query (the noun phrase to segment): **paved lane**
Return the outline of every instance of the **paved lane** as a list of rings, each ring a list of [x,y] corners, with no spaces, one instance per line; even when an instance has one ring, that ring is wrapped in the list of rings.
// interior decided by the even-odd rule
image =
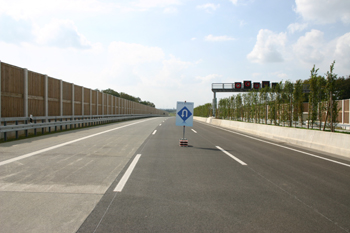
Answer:
[[[349,161],[337,159],[343,165],[324,160],[286,148],[251,139],[238,134],[215,128],[195,121],[193,129],[186,129],[186,135],[189,140],[190,148],[180,148],[177,143],[182,134],[182,127],[176,127],[174,118],[166,121],[157,127],[134,155],[134,159],[138,154],[139,159],[126,184],[121,192],[113,192],[116,186],[131,163],[131,159],[110,187],[81,227],[78,232],[350,232],[350,172]],[[311,151],[306,152],[332,159],[331,156]]]
[[[80,226],[96,205],[109,187],[137,150],[164,118],[146,119],[122,122],[65,132],[0,144],[0,232],[76,232]]]

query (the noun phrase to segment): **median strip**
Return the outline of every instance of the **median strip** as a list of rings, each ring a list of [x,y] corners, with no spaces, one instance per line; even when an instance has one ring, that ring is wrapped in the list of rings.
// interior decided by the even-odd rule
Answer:
[[[216,148],[217,148],[232,158],[242,165],[248,165],[242,161],[228,152],[221,148],[222,147],[216,146]]]

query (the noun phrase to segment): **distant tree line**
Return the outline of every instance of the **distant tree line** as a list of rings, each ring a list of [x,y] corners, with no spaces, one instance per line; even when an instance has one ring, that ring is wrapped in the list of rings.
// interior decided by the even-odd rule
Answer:
[[[109,88],[105,90],[101,90],[101,92],[108,94],[125,99],[135,102],[152,107],[155,107],[155,104],[151,102],[147,101],[142,101],[141,98],[132,96],[126,93],[122,92],[118,93],[118,92],[113,90]]]
[[[335,60],[330,66],[330,70],[323,76],[319,75],[318,72],[314,65],[310,72],[310,78],[306,80],[298,80],[294,83],[288,80],[280,83],[273,88],[267,87],[257,90],[253,90],[247,93],[232,95],[231,97],[220,99],[216,114],[217,118],[237,120],[241,121],[279,125],[295,126],[303,124],[303,112],[307,109],[303,109],[303,103],[308,103],[308,112],[307,125],[308,127],[316,125],[321,130],[322,124],[324,131],[327,124],[333,133],[337,120],[339,109],[337,100],[346,99],[350,99],[350,74],[347,78],[338,76],[334,72]],[[212,105],[209,103],[194,108],[194,115],[197,116],[207,117],[212,115]],[[305,86],[310,92],[304,93]]]

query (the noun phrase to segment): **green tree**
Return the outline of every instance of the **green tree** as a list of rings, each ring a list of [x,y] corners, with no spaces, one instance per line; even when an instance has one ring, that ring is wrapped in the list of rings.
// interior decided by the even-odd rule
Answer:
[[[319,102],[318,105],[318,118],[320,123],[319,124],[319,130],[321,130],[323,113],[326,109],[327,98],[326,85],[326,79],[322,76],[317,76],[318,97]]]
[[[112,89],[109,88],[105,90],[102,90],[102,92],[108,94],[118,97],[120,97],[120,94]]]
[[[237,120],[241,119],[239,120],[243,121],[243,112],[242,97],[241,93],[237,94],[239,95],[236,95],[235,101],[236,109],[236,118]]]
[[[284,85],[285,102],[286,108],[286,118],[289,122],[289,126],[292,127],[293,119],[293,97],[294,85],[291,81],[287,80]]]
[[[308,118],[309,122],[311,119],[311,127],[313,128],[314,123],[317,119],[318,113],[318,106],[320,101],[319,99],[319,95],[318,91],[319,89],[317,79],[318,81],[318,75],[317,73],[319,69],[316,69],[314,65],[310,72],[311,73],[310,78],[310,85],[309,104],[309,109]],[[309,129],[309,124],[308,127]]]
[[[251,97],[249,98],[251,98],[252,108],[252,115],[253,113],[252,117],[254,117],[254,122],[257,123],[258,123],[258,118],[260,118],[259,103],[259,99],[258,92],[255,90],[254,90],[250,92]]]
[[[261,89],[260,88],[259,95],[260,103],[261,117],[265,119],[265,124],[267,124],[268,117],[267,110],[268,105],[269,101],[269,97],[268,92],[269,94],[270,89],[269,87],[265,87]]]
[[[270,121],[270,123],[271,125],[273,121],[276,126],[277,124],[276,107],[276,96],[274,92],[274,90],[273,90],[269,92],[269,100],[268,104],[269,108],[268,113]]]
[[[194,116],[207,117],[209,117],[211,115],[212,109],[212,104],[210,103],[206,103],[206,104],[198,106],[195,108],[194,109]]]
[[[335,81],[336,89],[337,90],[339,91],[339,99],[350,99],[350,74],[346,79],[344,76],[339,78]]]
[[[293,105],[294,110],[293,114],[293,117],[296,122],[299,120],[300,120],[300,124],[302,128],[303,118],[303,81],[299,79],[299,80],[296,81],[294,90],[293,91],[293,100],[294,98]]]
[[[218,111],[219,109],[218,117],[224,119],[226,119],[228,114],[228,99],[226,98],[224,98],[219,100],[219,107]]]
[[[250,122],[251,112],[251,108],[250,97],[247,92],[242,95],[243,101],[244,116],[244,120],[248,122]]]
[[[331,132],[334,132],[334,125],[336,122],[337,117],[338,113],[336,98],[336,86],[335,84],[337,79],[337,75],[333,73],[334,69],[335,61],[333,61],[333,62],[330,66],[330,71],[327,71],[326,75],[327,79],[326,87],[328,94],[329,98],[329,102],[327,106],[327,111],[326,120],[329,114],[330,120],[330,124]]]

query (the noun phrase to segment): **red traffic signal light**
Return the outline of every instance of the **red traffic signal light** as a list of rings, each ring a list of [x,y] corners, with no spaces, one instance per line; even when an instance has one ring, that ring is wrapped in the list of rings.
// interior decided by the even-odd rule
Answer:
[[[242,87],[242,83],[240,82],[235,82],[235,89],[241,89]]]
[[[251,89],[251,81],[244,81],[244,89]]]
[[[260,83],[258,82],[254,82],[253,84],[253,88],[256,89],[260,89]]]
[[[269,87],[270,87],[270,81],[262,81],[262,88]]]

